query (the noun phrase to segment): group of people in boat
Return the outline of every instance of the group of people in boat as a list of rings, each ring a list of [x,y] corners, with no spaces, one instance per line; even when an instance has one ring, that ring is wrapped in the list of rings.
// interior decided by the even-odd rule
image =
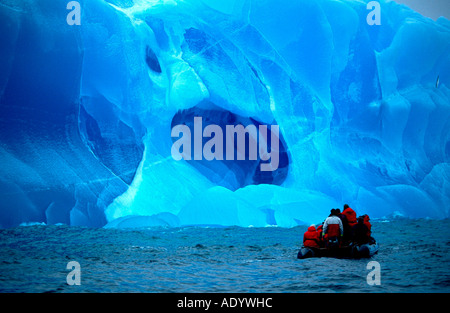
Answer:
[[[304,234],[303,239],[303,246],[311,248],[326,248],[346,246],[354,244],[358,245],[370,243],[373,239],[371,236],[371,225],[369,216],[366,214],[358,217],[355,211],[346,204],[345,204],[342,212],[338,209],[331,209],[330,215],[326,218],[324,222],[316,228],[316,225],[311,225]]]

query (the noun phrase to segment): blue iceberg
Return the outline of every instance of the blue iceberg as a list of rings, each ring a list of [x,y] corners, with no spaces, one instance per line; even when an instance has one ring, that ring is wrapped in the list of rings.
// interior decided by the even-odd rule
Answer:
[[[392,1],[380,1],[381,25],[368,25],[368,1],[332,0],[262,0],[98,0],[80,1],[80,25],[70,25],[66,18],[71,11],[64,0],[17,1],[3,0],[0,11],[0,227],[11,227],[25,223],[38,222],[96,227],[131,227],[201,225],[278,226],[289,227],[323,220],[332,208],[348,203],[360,214],[380,217],[395,213],[410,217],[446,218],[450,215],[450,22],[443,17],[434,21]],[[174,141],[170,131],[174,124],[192,125],[194,115],[214,124],[279,125],[279,164],[275,171],[260,171],[262,157],[254,160],[175,160],[170,152]]]

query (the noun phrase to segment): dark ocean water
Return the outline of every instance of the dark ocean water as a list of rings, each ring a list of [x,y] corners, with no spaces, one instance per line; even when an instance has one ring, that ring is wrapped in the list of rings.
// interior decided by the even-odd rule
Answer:
[[[450,220],[402,219],[373,221],[373,235],[381,245],[378,254],[371,258],[358,260],[322,258],[300,260],[296,258],[303,234],[307,227],[283,228],[274,227],[256,228],[228,227],[224,228],[191,227],[127,230],[35,225],[0,230],[0,292],[243,292],[269,292],[450,292]],[[68,261],[77,261],[80,265],[81,285],[68,285],[66,279],[70,271],[66,268]],[[369,261],[377,261],[380,265],[380,285],[370,286],[366,280],[370,271],[366,267]]]

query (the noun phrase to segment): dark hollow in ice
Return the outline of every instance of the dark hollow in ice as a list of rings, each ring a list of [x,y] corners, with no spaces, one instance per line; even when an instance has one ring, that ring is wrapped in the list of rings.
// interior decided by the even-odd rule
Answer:
[[[225,130],[227,125],[242,125],[245,127],[252,124],[258,129],[259,125],[265,124],[251,117],[241,116],[219,107],[208,101],[204,101],[198,105],[188,109],[179,111],[174,115],[171,125],[172,128],[177,125],[187,125],[191,131],[191,160],[186,161],[204,175],[211,181],[216,184],[227,188],[233,191],[248,185],[268,184],[281,185],[285,180],[287,176],[289,167],[289,158],[287,146],[280,130],[279,139],[279,161],[278,168],[273,171],[261,171],[260,163],[267,163],[271,160],[265,161],[261,160],[258,152],[256,161],[249,158],[249,143],[248,134],[246,134],[245,147],[245,160],[237,160],[236,156],[233,160],[227,160],[225,156],[226,139]],[[202,134],[205,127],[212,124],[220,126],[223,131],[223,143],[224,155],[223,160],[194,160],[194,117],[202,117]],[[267,127],[268,147],[268,151],[271,152],[271,144],[270,139],[271,125],[277,125],[275,120]],[[210,138],[202,137],[202,148]],[[176,142],[180,137],[173,137],[171,141]],[[234,142],[236,151],[237,140],[235,138]]]

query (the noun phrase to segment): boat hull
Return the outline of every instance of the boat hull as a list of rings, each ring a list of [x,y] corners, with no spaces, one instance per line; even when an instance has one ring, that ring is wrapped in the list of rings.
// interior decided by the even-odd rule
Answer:
[[[373,243],[371,244],[365,244],[359,245],[347,246],[336,248],[329,249],[325,248],[318,248],[302,247],[299,251],[297,257],[299,259],[303,259],[317,257],[322,257],[345,258],[369,258],[378,252],[378,243]]]

